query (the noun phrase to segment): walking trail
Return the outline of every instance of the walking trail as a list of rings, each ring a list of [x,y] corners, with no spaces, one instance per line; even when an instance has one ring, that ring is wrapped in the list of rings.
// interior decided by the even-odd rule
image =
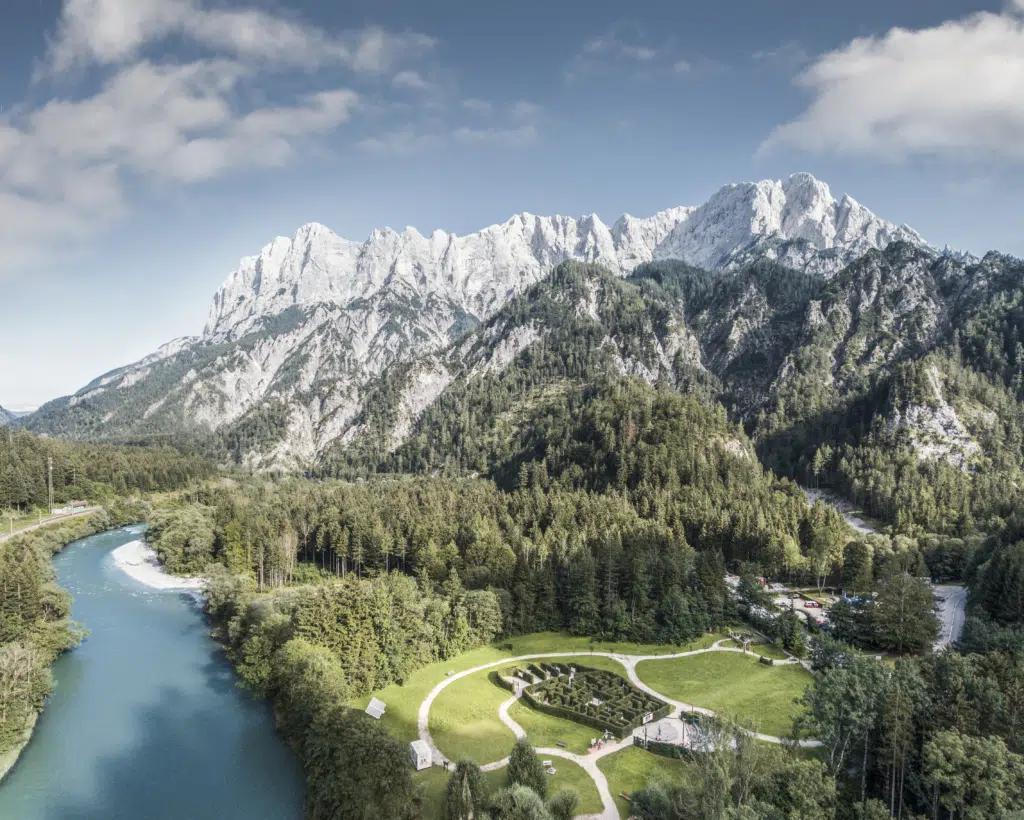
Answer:
[[[451,762],[438,748],[429,731],[429,713],[433,702],[444,689],[464,677],[496,667],[532,660],[573,656],[593,656],[610,658],[623,666],[631,682],[640,689],[668,703],[672,708],[669,719],[680,719],[683,712],[694,712],[713,717],[714,711],[679,702],[667,697],[641,681],[636,672],[636,665],[644,661],[677,659],[712,652],[733,652],[750,655],[741,648],[720,646],[724,639],[707,648],[665,655],[633,655],[603,652],[561,652],[534,654],[511,657],[465,670],[445,679],[434,687],[421,704],[418,713],[418,737],[429,745],[434,763],[440,766]],[[642,727],[625,738],[586,755],[579,755],[560,748],[537,748],[537,753],[544,757],[556,757],[569,760],[580,766],[593,780],[598,790],[603,806],[602,813],[585,816],[582,820],[621,820],[620,812],[615,804],[605,775],[597,766],[597,760],[634,745],[633,737],[642,734]],[[508,715],[509,708],[523,695],[521,690],[499,707],[499,718],[519,739],[526,736],[525,730]],[[793,744],[792,740],[744,730],[751,736],[763,741],[778,744]],[[502,768],[508,764],[508,757],[482,765],[481,769],[486,772]],[[803,740],[797,742],[800,747],[818,747],[822,745],[819,741]],[[800,663],[796,658],[775,661],[776,665],[794,665]]]

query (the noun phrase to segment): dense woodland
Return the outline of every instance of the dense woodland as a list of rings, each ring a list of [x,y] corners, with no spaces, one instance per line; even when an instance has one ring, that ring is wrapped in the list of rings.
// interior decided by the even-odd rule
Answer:
[[[764,264],[716,276],[675,264],[649,265],[625,282],[589,266],[568,264],[511,303],[458,349],[486,356],[489,336],[527,325],[548,329],[499,373],[462,372],[398,447],[390,439],[408,369],[397,368],[376,384],[355,447],[330,453],[313,476],[220,477],[166,500],[150,516],[150,538],[171,572],[209,575],[208,610],[244,685],[273,701],[280,729],[306,767],[310,818],[417,818],[421,810],[403,746],[347,704],[420,668],[504,636],[554,629],[615,640],[682,644],[709,629],[744,619],[816,666],[798,728],[826,742],[822,760],[808,760],[754,744],[723,724],[722,751],[693,760],[688,780],[639,793],[633,807],[643,820],[838,820],[1019,818],[1024,802],[1024,531],[1020,492],[1024,451],[1019,265],[996,258],[965,287],[949,263],[896,247],[867,257],[829,282]],[[485,800],[474,767],[463,763],[452,775],[445,811],[451,820],[562,820],[571,798],[544,794],[522,749],[513,788]],[[164,449],[125,450],[126,466],[94,471],[87,480],[112,489],[169,489],[212,468]],[[831,636],[788,615],[769,618],[758,577],[854,593],[834,611]],[[970,585],[970,615],[958,647],[933,654],[937,629],[928,577]],[[925,458],[919,429],[900,421],[943,411],[955,406],[977,450],[951,458]],[[836,491],[882,522],[887,534],[858,535],[826,504],[809,505],[800,485]],[[287,418],[276,405],[252,416],[228,448],[276,433]],[[55,442],[29,439],[17,452],[31,473]],[[682,323],[704,347],[700,363],[677,341]],[[729,594],[725,572],[740,573],[739,596]],[[117,451],[98,447],[95,461],[116,464]],[[646,378],[617,378],[623,362]],[[595,299],[598,321],[576,306]]]
[[[197,458],[184,456],[174,449],[164,446],[131,447],[75,443],[34,435],[26,431],[0,427],[0,511],[10,509],[46,508],[48,499],[47,481],[48,459],[52,459],[54,502],[58,506],[73,500],[103,501],[124,495],[178,489],[192,482],[213,476],[217,465]]]
[[[242,678],[256,693],[274,698],[283,729],[310,772],[310,817],[361,817],[355,795],[329,774],[332,766],[367,753],[352,738],[314,728],[317,703],[334,704],[398,681],[425,663],[452,656],[497,636],[561,628],[581,635],[682,644],[706,629],[755,614],[764,601],[754,577],[769,567],[778,576],[805,583],[837,583],[866,594],[837,618],[837,634],[853,645],[926,659],[902,662],[923,680],[899,761],[883,758],[891,729],[884,708],[894,681],[885,665],[859,660],[849,644],[836,644],[784,618],[758,624],[797,655],[809,650],[821,672],[807,699],[806,731],[841,746],[842,756],[804,770],[784,756],[738,761],[725,780],[702,784],[713,793],[695,797],[692,783],[649,796],[652,818],[813,816],[772,813],[797,797],[780,786],[797,774],[809,784],[828,783],[822,802],[801,791],[814,816],[889,816],[889,806],[925,816],[954,797],[929,756],[936,754],[929,722],[954,691],[989,692],[1003,711],[961,699],[962,716],[935,725],[968,743],[1004,743],[1008,754],[1019,749],[1020,720],[1011,696],[1023,672],[1016,654],[967,654],[959,678],[928,655],[938,629],[925,576],[931,563],[970,577],[999,537],[972,541],[966,555],[962,538],[858,537],[825,505],[809,506],[797,487],[761,471],[742,432],[695,400],[625,380],[590,393],[573,422],[555,415],[537,427],[508,490],[484,479],[394,478],[352,483],[298,479],[222,482],[189,495],[188,502],[155,517],[151,537],[171,569],[186,572],[216,560],[227,568],[215,572],[209,605]],[[850,716],[843,703],[864,685],[872,714]],[[407,783],[386,797],[408,796],[393,816],[415,816],[415,790]],[[1022,786],[1010,755],[1004,800],[1017,801]],[[743,574],[740,598],[729,596],[723,579],[727,568]],[[975,634],[989,634],[987,609],[975,611]],[[332,712],[330,721],[366,722],[361,715]],[[752,790],[737,784],[750,777],[760,784]],[[370,789],[365,800],[386,799]],[[739,444],[719,447],[725,435]]]

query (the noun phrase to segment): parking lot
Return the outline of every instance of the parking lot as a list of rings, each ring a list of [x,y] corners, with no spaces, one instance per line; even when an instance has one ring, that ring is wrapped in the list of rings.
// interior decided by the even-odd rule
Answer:
[[[803,621],[812,618],[819,624],[827,623],[826,609],[816,601],[811,600],[799,593],[788,593],[774,597],[774,603],[782,610],[792,608]]]

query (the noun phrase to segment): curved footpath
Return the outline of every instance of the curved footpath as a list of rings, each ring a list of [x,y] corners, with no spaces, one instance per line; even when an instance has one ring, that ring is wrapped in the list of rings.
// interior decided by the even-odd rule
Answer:
[[[714,717],[713,711],[670,699],[641,681],[636,672],[636,664],[646,661],[677,659],[712,652],[730,652],[752,655],[740,648],[720,646],[724,639],[708,648],[664,655],[632,655],[602,652],[561,652],[534,654],[512,657],[482,665],[455,674],[438,683],[428,694],[419,707],[417,725],[419,738],[430,746],[434,765],[440,766],[449,761],[437,746],[429,731],[429,712],[434,701],[445,688],[466,676],[504,665],[539,659],[594,656],[609,658],[623,665],[631,682],[640,689],[668,703],[673,710],[668,717],[679,719],[683,712],[695,712]],[[615,804],[606,777],[596,764],[599,759],[633,745],[633,737],[642,730],[637,729],[629,737],[584,756],[574,754],[563,749],[541,748],[535,750],[541,755],[568,759],[583,768],[594,781],[602,800],[603,808],[601,814],[588,816],[583,820],[620,820],[620,814]],[[519,739],[526,736],[525,730],[509,716],[508,710],[523,694],[519,691],[499,708],[499,718]],[[793,744],[789,739],[747,731],[749,735],[763,741],[778,744]],[[499,769],[509,764],[507,758],[480,766],[485,772]],[[821,747],[821,741],[804,740],[796,743],[806,748]],[[802,662],[793,658],[777,661],[775,665],[796,665]]]

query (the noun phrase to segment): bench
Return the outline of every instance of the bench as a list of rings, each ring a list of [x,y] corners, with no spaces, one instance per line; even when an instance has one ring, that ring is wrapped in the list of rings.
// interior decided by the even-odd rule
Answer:
[[[561,748],[567,748],[567,743],[563,741],[558,741],[557,740],[556,745]]]

